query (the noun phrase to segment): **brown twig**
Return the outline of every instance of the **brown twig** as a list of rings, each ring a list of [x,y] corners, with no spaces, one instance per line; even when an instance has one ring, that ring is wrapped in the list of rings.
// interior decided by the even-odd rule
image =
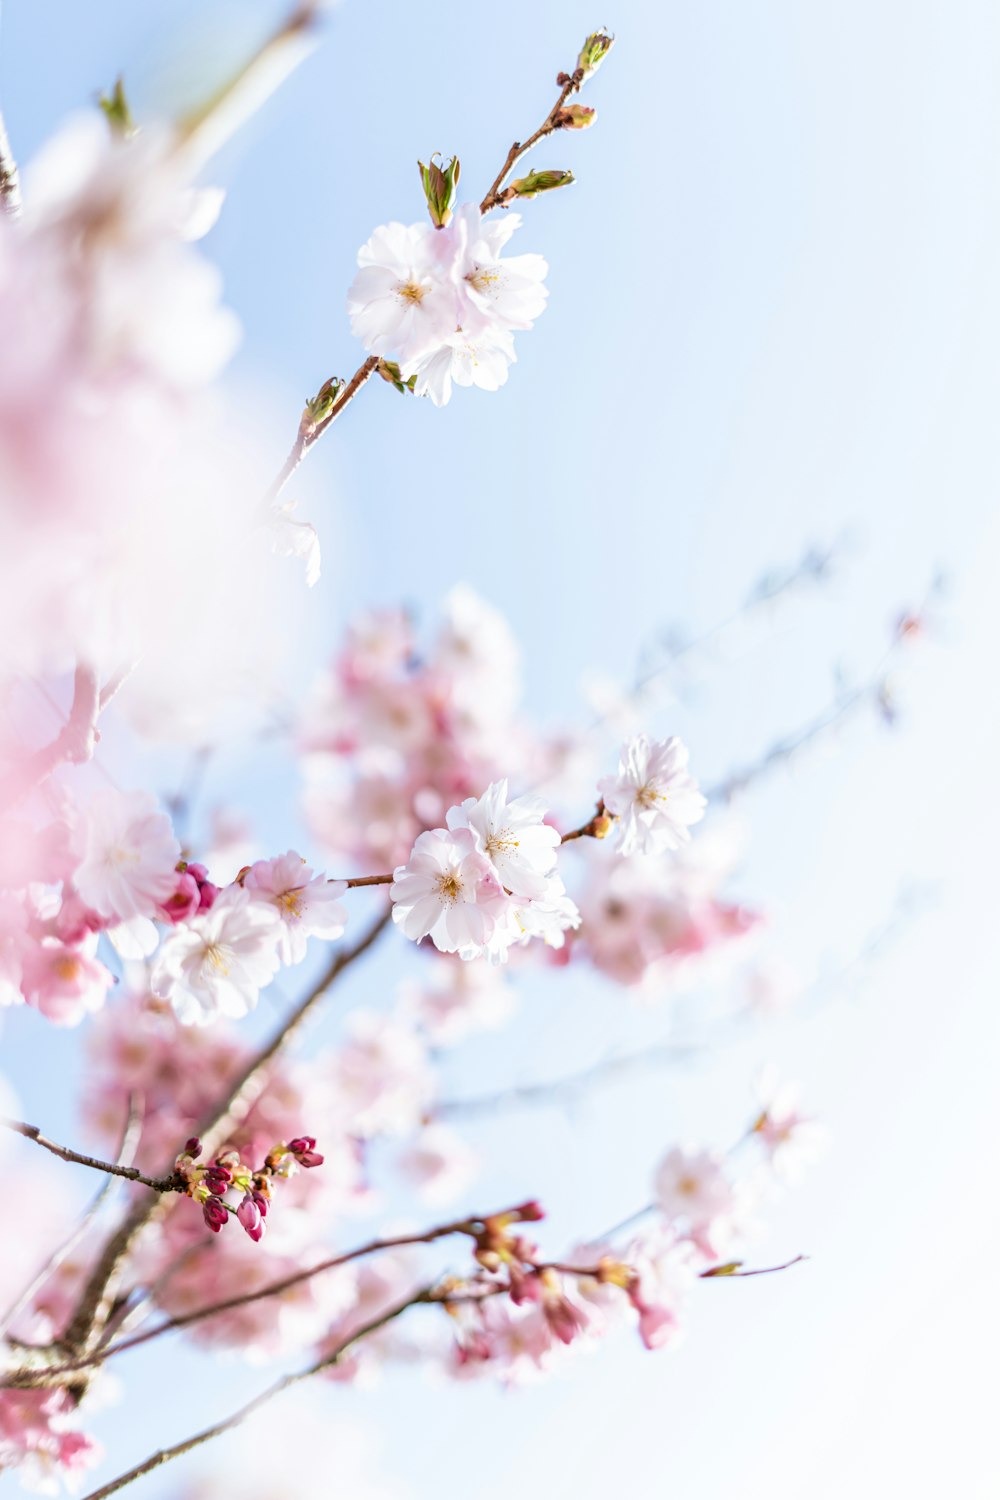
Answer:
[[[334,1366],[352,1346],[391,1323],[412,1307],[440,1299],[435,1297],[433,1285],[419,1290],[405,1300],[358,1328],[326,1355],[307,1368],[286,1374],[248,1403],[216,1424],[169,1448],[159,1450],[144,1461],[88,1495],[83,1500],[104,1500],[130,1483],[170,1461],[190,1452],[216,1437],[239,1426],[257,1410],[288,1389]]]
[[[282,468],[264,497],[265,509],[272,509],[286,485],[307,454],[328,428],[333,424],[368,381],[377,368],[380,360],[377,356],[370,356],[359,367],[338,395],[331,409],[319,420],[314,419],[308,405],[303,415],[295,440]]]
[[[598,803],[595,813],[585,824],[561,836],[561,845],[584,837],[603,838],[609,830],[611,818],[605,811],[603,801]],[[395,880],[395,873],[387,872],[357,877],[347,878],[344,882],[349,889],[392,884]]]
[[[83,1238],[89,1227],[101,1210],[115,1186],[114,1180],[108,1180],[87,1208],[70,1234],[48,1257],[0,1320],[0,1338],[28,1305],[38,1291]],[[118,1166],[128,1166],[134,1154],[141,1128],[141,1111],[137,1094],[129,1094],[127,1114],[115,1160]]]
[[[34,1142],[66,1162],[78,1164],[149,1187],[159,1193],[181,1192],[185,1190],[186,1183],[174,1172],[158,1178],[148,1177],[135,1167],[102,1160],[61,1145],[44,1136],[38,1127],[19,1121],[5,1118],[0,1120],[0,1124]]]
[[[562,85],[557,101],[538,129],[523,142],[514,141],[497,176],[480,204],[480,211],[483,216],[499,206],[504,206],[511,201],[510,189],[503,191],[503,184],[516,162],[541,140],[562,127],[563,122],[558,118],[572,94],[578,91],[584,79],[583,70],[579,68],[571,75],[560,74]]]

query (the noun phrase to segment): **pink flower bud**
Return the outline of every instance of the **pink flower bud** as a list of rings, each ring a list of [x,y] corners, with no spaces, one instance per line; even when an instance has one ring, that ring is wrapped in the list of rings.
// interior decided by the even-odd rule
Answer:
[[[203,1149],[201,1141],[198,1137],[192,1137],[187,1140],[184,1147],[184,1153],[194,1159],[200,1155]]]
[[[182,873],[179,878],[177,887],[170,897],[159,908],[162,916],[167,922],[176,923],[186,921],[198,911],[200,906],[200,888],[196,879],[189,873]]]
[[[314,1137],[296,1137],[288,1145],[288,1150],[303,1168],[310,1168],[323,1164],[324,1158],[322,1154],[317,1153],[314,1149],[316,1142]]]
[[[266,1227],[263,1214],[259,1205],[252,1193],[247,1193],[237,1210],[237,1218],[246,1232],[253,1242],[259,1243],[265,1232]]]
[[[218,1197],[208,1197],[203,1206],[203,1216],[206,1224],[213,1233],[217,1233],[222,1229],[228,1218],[228,1211]]]

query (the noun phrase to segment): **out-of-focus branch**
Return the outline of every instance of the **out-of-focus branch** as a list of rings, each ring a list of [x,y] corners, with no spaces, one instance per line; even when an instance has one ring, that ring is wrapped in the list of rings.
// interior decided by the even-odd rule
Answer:
[[[129,1484],[176,1458],[181,1457],[215,1438],[239,1426],[251,1415],[284,1391],[334,1366],[351,1347],[388,1325],[414,1306],[436,1300],[433,1287],[426,1287],[357,1329],[322,1359],[304,1369],[286,1374],[248,1403],[216,1424],[169,1448],[159,1450],[140,1464],[86,1496],[83,1500],[104,1500]]]
[[[2,114],[0,114],[0,211],[13,218],[17,218],[21,211],[21,198],[18,168],[10,146]]]
[[[209,97],[179,122],[180,149],[200,163],[211,157],[280,86],[312,50],[314,34],[320,21],[322,7],[318,0],[305,0],[293,6],[285,18],[238,70]]]
[[[487,1094],[441,1101],[433,1108],[434,1118],[455,1118],[489,1116],[514,1111],[574,1102],[630,1076],[691,1060],[717,1047],[734,1044],[746,1036],[741,1024],[759,1019],[759,1012],[751,1004],[724,1018],[732,1029],[721,1035],[704,1035],[698,1038],[665,1040],[618,1055],[607,1056],[588,1066],[560,1077],[510,1087]],[[898,895],[886,919],[868,933],[857,949],[832,972],[816,980],[803,997],[798,1009],[814,1011],[815,1007],[829,1000],[858,975],[874,965],[909,929],[916,913],[925,908],[926,894],[922,889],[903,889]]]
[[[95,672],[88,666],[78,665],[75,672],[73,696],[68,719],[62,729],[50,743],[25,756],[0,782],[0,811],[18,801],[37,786],[61,763],[81,764],[92,759],[99,735],[96,727],[101,707],[100,687]]]

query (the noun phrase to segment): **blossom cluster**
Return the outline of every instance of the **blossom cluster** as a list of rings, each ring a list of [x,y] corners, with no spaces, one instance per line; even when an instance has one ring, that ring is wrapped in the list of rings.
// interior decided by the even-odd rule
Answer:
[[[372,354],[392,357],[417,395],[428,395],[437,406],[448,403],[454,384],[494,391],[506,382],[509,365],[516,360],[513,333],[531,328],[545,306],[547,263],[538,253],[504,256],[504,250],[522,219],[515,212],[498,221],[485,219],[475,204],[460,205],[447,225],[389,223],[377,229],[358,253],[359,270],[347,297],[352,329]]]
[[[579,914],[555,869],[556,851],[561,841],[557,830],[543,821],[546,809],[540,799],[531,795],[509,800],[506,780],[492,784],[481,798],[470,798],[447,811],[447,827],[427,830],[417,838],[408,863],[397,868],[391,891],[394,920],[412,941],[429,935],[440,952],[459,954],[464,959],[486,956],[496,961],[506,958],[510,946],[538,936],[557,949],[563,946],[565,930],[579,925]]]
[[[123,961],[153,958],[149,984],[189,1022],[202,1024],[220,1014],[243,1016],[281,965],[301,962],[310,935],[329,941],[342,935],[346,916],[337,901],[345,887],[313,872],[295,852],[254,863],[238,880],[220,890],[202,864],[185,860],[168,816],[148,792],[105,789],[79,807],[66,797],[59,814],[35,828],[26,820],[0,819],[6,843],[0,877],[0,1004],[28,1003],[57,1024],[72,1025],[102,1005],[114,975],[97,951],[103,934]]]

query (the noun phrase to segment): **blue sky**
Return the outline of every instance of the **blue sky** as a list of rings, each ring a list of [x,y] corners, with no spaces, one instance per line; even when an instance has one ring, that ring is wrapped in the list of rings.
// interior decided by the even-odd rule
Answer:
[[[773,1059],[830,1125],[834,1148],[806,1184],[777,1208],[756,1255],[811,1254],[797,1274],[702,1289],[683,1350],[658,1360],[618,1343],[555,1383],[520,1395],[422,1385],[412,1370],[393,1375],[380,1394],[324,1390],[309,1398],[319,1415],[369,1427],[379,1467],[410,1495],[599,1497],[613,1488],[745,1500],[996,1493],[985,1368],[999,1319],[990,1255],[996,1240],[996,887],[997,351],[1000,346],[1000,110],[994,85],[1000,15],[986,0],[848,0],[837,6],[621,0],[599,17],[575,0],[493,7],[344,0],[320,49],[215,165],[228,202],[208,245],[246,330],[233,379],[254,394],[277,469],[308,391],[359,362],[342,306],[357,247],[380,221],[420,217],[416,157],[458,151],[471,195],[491,180],[510,139],[533,128],[552,102],[552,78],[597,21],[617,32],[617,49],[589,89],[597,127],[538,150],[537,165],[573,167],[576,187],[527,206],[520,243],[550,260],[550,303],[501,393],[460,392],[443,412],[380,388],[366,393],[296,479],[302,506],[324,535],[325,578],[309,600],[293,682],[305,683],[354,608],[406,599],[429,616],[452,583],[466,580],[509,615],[525,648],[527,703],[545,721],[582,716],[579,681],[587,669],[628,676],[642,641],[674,621],[696,632],[727,616],[764,570],[847,535],[851,553],[833,584],[783,611],[765,638],[750,635],[663,725],[683,732],[709,782],[824,706],[835,669],[864,674],[877,660],[897,606],[918,600],[938,568],[949,581],[938,639],[906,668],[898,732],[859,723],[830,750],[771,780],[742,809],[749,841],[739,887],[774,909],[774,944],[802,967],[850,956],[910,879],[934,882],[938,898],[864,986],[728,1049],[711,1067],[651,1076],[606,1093],[570,1118],[553,1110],[484,1135],[552,1203],[556,1228],[599,1227],[636,1200],[661,1140],[727,1138],[743,1118],[755,1069]],[[281,8],[245,2],[5,0],[0,95],[15,150],[26,160],[61,118],[123,72],[140,114],[199,91]],[[178,1352],[167,1374],[148,1354],[134,1358],[140,1405],[123,1435],[113,1411],[103,1425],[125,1463],[233,1404],[261,1378],[232,1364],[208,1375]],[[533,1002],[503,1060],[520,1077],[543,1050],[563,1060],[599,1053],[613,995],[562,988]],[[73,1129],[55,1093],[72,1074],[76,1037],[50,1034],[27,1015],[3,1030],[3,1065],[38,1124]],[[284,840],[296,786],[274,781],[275,764],[229,749],[214,776],[255,807],[263,834]],[[666,1019],[615,1015],[616,1035],[654,1033]],[[320,1453],[316,1495],[337,1487],[336,1453]],[[181,1494],[181,1474],[148,1480],[149,1496]],[[381,956],[364,988],[396,972]]]

